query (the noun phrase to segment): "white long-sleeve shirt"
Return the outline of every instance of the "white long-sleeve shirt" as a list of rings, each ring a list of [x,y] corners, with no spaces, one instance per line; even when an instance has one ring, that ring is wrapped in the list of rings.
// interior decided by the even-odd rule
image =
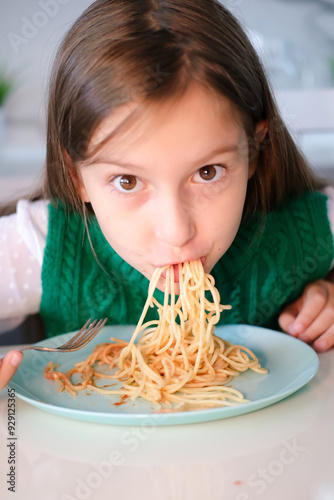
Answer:
[[[39,312],[42,292],[41,272],[48,225],[48,202],[44,200],[33,202],[22,200],[18,203],[16,213],[0,218],[0,332],[8,331],[17,326],[29,315]]]
[[[39,312],[42,294],[42,287],[41,274],[48,227],[48,201],[44,200],[32,202],[21,199],[18,203],[16,213],[0,218],[0,333],[11,330],[17,326],[29,315]],[[329,222],[331,226],[332,234],[334,234],[334,187],[328,187],[323,191],[328,197],[327,205]]]

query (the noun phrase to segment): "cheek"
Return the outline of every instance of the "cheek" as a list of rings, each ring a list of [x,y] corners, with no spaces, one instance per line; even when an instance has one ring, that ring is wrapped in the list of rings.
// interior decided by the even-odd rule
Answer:
[[[213,186],[202,199],[202,205],[207,204],[208,208],[213,204],[215,205],[213,209],[213,216],[218,219],[220,225],[230,225],[239,222],[242,214],[246,196],[248,180],[247,175],[247,170],[237,175],[230,174],[225,180],[222,186]]]
[[[97,219],[99,223],[101,229],[108,242],[113,246],[117,242],[121,242],[125,241],[129,238],[131,233],[131,229],[128,224],[126,220],[120,219],[116,213],[110,213],[107,217],[105,213],[96,213]]]
[[[234,239],[240,226],[245,202],[247,187],[247,180],[243,178],[234,181],[230,179],[230,189],[226,191],[223,195],[217,198],[217,202],[211,212],[211,220],[214,221],[214,229],[216,237],[216,242],[222,255],[229,247]],[[206,220],[210,220],[208,216]]]
[[[133,249],[143,245],[145,241],[146,226],[143,221],[143,219],[137,210],[128,211],[123,209],[116,204],[101,204],[103,205],[93,207],[100,227],[109,244],[114,248],[114,250],[121,254],[123,249]]]
[[[230,177],[227,177],[222,183],[218,184],[213,183],[211,184],[200,186],[200,188],[192,194],[188,203],[190,208],[194,209],[197,212],[208,210],[209,211],[213,208],[213,204],[214,204],[218,201],[223,200],[224,194],[228,189],[230,182]]]

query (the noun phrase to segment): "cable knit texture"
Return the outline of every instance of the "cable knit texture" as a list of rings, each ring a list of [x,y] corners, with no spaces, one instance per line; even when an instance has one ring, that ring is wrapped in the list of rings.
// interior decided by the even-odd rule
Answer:
[[[232,310],[222,313],[220,324],[244,323],[278,329],[278,316],[283,306],[300,296],[306,284],[323,277],[328,273],[334,254],[333,240],[327,215],[326,196],[319,193],[306,193],[302,196],[293,200],[267,215],[257,214],[242,224],[234,241],[229,249],[212,270],[223,303],[232,305]],[[83,221],[79,215],[74,213],[67,214],[63,209],[49,204],[49,226],[42,271],[42,290],[41,313],[46,323],[47,335],[51,336],[80,328],[88,318],[108,318],[108,324],[136,324],[139,318],[147,296],[149,281],[130,266],[108,245],[94,217],[89,224],[90,244]],[[147,319],[157,318],[157,312],[151,307]],[[163,293],[157,290],[154,295],[159,301],[163,301]]]

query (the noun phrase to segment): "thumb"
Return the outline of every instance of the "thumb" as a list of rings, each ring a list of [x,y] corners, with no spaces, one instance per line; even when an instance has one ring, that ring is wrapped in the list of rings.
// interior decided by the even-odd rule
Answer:
[[[3,389],[14,375],[17,369],[23,358],[23,353],[16,351],[10,351],[5,357],[2,361],[0,365],[0,390]]]

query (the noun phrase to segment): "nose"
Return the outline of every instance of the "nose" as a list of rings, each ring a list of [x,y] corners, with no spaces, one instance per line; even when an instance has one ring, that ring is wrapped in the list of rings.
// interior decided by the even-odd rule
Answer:
[[[180,196],[160,196],[157,200],[154,219],[155,221],[155,235],[156,239],[163,243],[165,243],[172,247],[180,248],[186,245],[195,235],[196,229],[195,219],[190,207]]]

